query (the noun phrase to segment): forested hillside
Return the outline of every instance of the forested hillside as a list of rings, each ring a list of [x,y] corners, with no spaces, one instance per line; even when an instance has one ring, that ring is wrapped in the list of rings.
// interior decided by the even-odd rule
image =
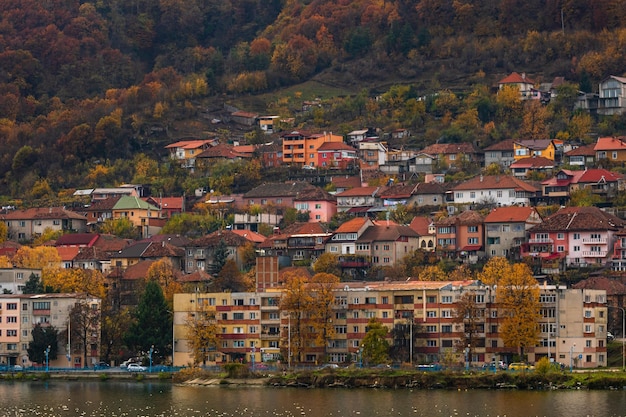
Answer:
[[[420,88],[410,95],[429,94],[446,88],[468,92],[479,83],[488,87],[509,71],[528,72],[539,82],[561,75],[584,91],[592,91],[606,75],[623,75],[626,70],[626,0],[423,0],[289,1],[225,0],[101,0],[93,3],[69,0],[0,2],[0,194],[20,199],[57,198],[60,192],[78,187],[160,179],[159,188],[167,192],[182,192],[185,185],[165,183],[176,174],[151,164],[163,156],[163,144],[187,133],[173,128],[185,123],[199,133],[209,129],[199,116],[202,109],[219,104],[233,95],[241,96],[276,90],[314,78],[339,87],[349,85],[354,90],[373,94],[386,91],[394,84],[411,84]],[[331,126],[348,121],[325,120]]]

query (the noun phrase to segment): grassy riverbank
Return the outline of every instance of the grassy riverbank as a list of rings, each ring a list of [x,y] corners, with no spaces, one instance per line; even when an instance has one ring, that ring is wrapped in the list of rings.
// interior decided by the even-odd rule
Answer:
[[[533,371],[519,372],[506,371],[490,372],[471,371],[467,372],[436,371],[423,372],[411,370],[383,369],[330,369],[275,373],[251,373],[248,368],[243,367],[239,369],[231,369],[219,374],[190,369],[177,373],[174,377],[175,382],[205,385],[252,384],[279,387],[332,388],[447,389],[461,390],[472,389],[524,389],[528,390],[579,389],[601,389],[616,390],[626,389],[626,372],[605,370],[584,372],[579,371],[571,373],[569,371],[553,370],[546,372],[537,372]]]
[[[405,369],[373,369],[363,368],[310,370],[289,372],[251,372],[247,366],[229,367],[220,372],[211,372],[196,368],[187,368],[175,373],[100,373],[96,372],[72,373],[20,372],[0,375],[0,380],[21,381],[66,380],[134,381],[139,382],[154,380],[193,385],[257,385],[273,387],[322,388],[370,388],[403,389],[436,389],[455,390],[488,389],[553,390],[560,389],[595,389],[618,390],[626,389],[626,372],[610,370],[595,370],[587,371],[551,370],[547,372],[526,371],[522,372],[504,371],[493,372],[471,371],[467,372],[439,371],[420,371]]]

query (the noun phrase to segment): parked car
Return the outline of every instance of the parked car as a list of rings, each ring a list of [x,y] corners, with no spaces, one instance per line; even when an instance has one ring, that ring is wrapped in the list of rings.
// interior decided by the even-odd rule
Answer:
[[[104,362],[100,362],[94,365],[94,369],[97,370],[109,369],[110,367],[110,365],[108,363]]]
[[[318,369],[337,369],[340,367],[336,364],[332,363],[328,363],[323,365]]]
[[[508,367],[508,369],[513,370],[530,370],[534,369],[534,366],[524,363],[518,362],[520,363],[511,363]]]
[[[146,372],[147,370],[147,368],[139,364],[133,363],[131,363],[127,365],[126,369],[130,372]]]

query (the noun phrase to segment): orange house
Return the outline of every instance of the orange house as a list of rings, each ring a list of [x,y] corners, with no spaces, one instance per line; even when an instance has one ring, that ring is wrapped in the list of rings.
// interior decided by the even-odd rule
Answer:
[[[608,137],[603,137],[598,139],[594,149],[596,153],[596,161],[607,160],[618,162],[626,161],[626,142],[624,142],[624,138]]]
[[[326,132],[322,133],[312,133],[301,131],[293,131],[282,136],[283,142],[283,162],[286,164],[291,164],[299,166],[306,166],[316,167],[318,156],[318,151],[322,144],[328,142],[343,142],[343,137],[339,135],[334,135]]]

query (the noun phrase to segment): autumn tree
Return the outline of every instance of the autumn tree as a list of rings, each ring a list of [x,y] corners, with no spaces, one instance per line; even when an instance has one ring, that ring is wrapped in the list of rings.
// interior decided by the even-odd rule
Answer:
[[[586,187],[574,190],[570,192],[570,199],[568,205],[578,207],[589,207],[601,202],[602,198],[598,195],[593,193],[591,189]]]
[[[484,332],[484,309],[477,303],[477,293],[470,291],[462,294],[456,304],[453,316],[453,322],[462,326],[463,330],[461,337],[457,340],[456,345],[457,351],[462,352],[466,347],[470,349],[468,353],[468,361],[471,362],[471,349],[482,344],[478,343],[479,334]]]
[[[6,241],[8,236],[8,228],[5,222],[0,222],[0,244]]]
[[[97,270],[78,268],[65,268],[56,267],[45,269],[42,274],[42,282],[46,291],[69,293],[78,292],[82,292],[102,298],[105,295],[104,276],[101,272]]]
[[[539,298],[540,289],[528,265],[522,263],[510,264],[504,257],[492,257],[477,276],[483,283],[496,288],[496,297],[499,317],[502,317],[501,325],[499,329],[506,347],[517,348],[520,355],[524,354],[525,348],[536,345],[539,334],[540,307]]]
[[[444,281],[448,280],[446,273],[437,265],[430,265],[422,269],[417,277],[419,281]]]
[[[100,233],[106,234],[110,234],[116,236],[120,238],[131,239],[136,239],[141,236],[139,231],[132,222],[129,218],[125,217],[114,219],[108,219],[101,225],[99,229]]]
[[[174,294],[182,292],[182,285],[179,283],[178,278],[181,272],[175,268],[169,258],[162,258],[152,263],[148,269],[146,276],[147,280],[152,280],[156,282],[160,285],[166,300],[171,309],[173,307],[173,300]]]
[[[283,286],[282,295],[280,303],[280,310],[285,312],[289,315],[291,340],[289,340],[282,346],[286,354],[288,344],[291,348],[291,353],[295,357],[297,362],[301,362],[305,348],[310,336],[308,325],[309,306],[313,303],[313,297],[307,287],[308,281],[304,276],[300,275],[296,272],[290,271],[283,274]]]
[[[3,255],[1,256],[0,257],[0,268],[13,268],[13,262],[7,256]]]
[[[71,334],[70,338],[72,345],[69,347],[71,352],[78,352],[82,355],[84,368],[90,365],[86,362],[88,355],[88,351],[99,342],[97,335],[100,334],[101,312],[99,308],[93,308],[93,303],[86,299],[82,299],[76,303],[69,313],[70,327]]]
[[[61,259],[58,252],[55,247],[43,246],[32,248],[23,245],[16,253],[13,258],[13,261],[18,267],[32,269],[40,269],[42,270],[56,266],[61,262]]]
[[[539,100],[530,100],[524,107],[522,123],[520,131],[521,135],[530,139],[546,139],[549,135],[547,123],[550,116],[550,112],[548,108],[542,104]]]
[[[236,262],[233,260],[229,259],[214,279],[213,284],[214,291],[222,292],[226,291],[239,292],[251,290],[253,283],[248,281],[238,268]]]
[[[313,294],[312,301],[309,310],[309,315],[315,334],[315,344],[324,346],[325,355],[328,341],[334,337],[335,333],[335,328],[332,320],[334,316],[333,307],[335,298],[334,294],[335,286],[341,281],[337,276],[327,273],[317,273],[310,279],[310,288]]]
[[[199,310],[189,314],[186,320],[185,325],[187,332],[188,346],[190,350],[194,365],[202,363],[205,366],[209,351],[217,350],[219,330],[214,310],[209,309],[205,302],[199,305]]]
[[[27,350],[28,356],[30,361],[41,364],[45,363],[46,357],[45,352],[48,347],[50,348],[48,359],[53,360],[57,358],[58,352],[58,330],[53,326],[42,326],[40,322],[33,327],[31,335],[32,339],[29,343]]]
[[[367,328],[368,330],[361,343],[361,353],[363,362],[368,365],[374,365],[386,363],[389,361],[389,344],[387,340],[388,329],[376,318],[373,318],[369,320]]]
[[[33,244],[37,246],[41,245],[47,242],[55,240],[62,236],[63,232],[62,230],[55,230],[47,226],[42,233],[33,240]]]
[[[338,256],[329,252],[325,252],[319,256],[313,265],[314,272],[319,273],[324,273],[331,274],[337,276],[341,276],[341,270]]]

